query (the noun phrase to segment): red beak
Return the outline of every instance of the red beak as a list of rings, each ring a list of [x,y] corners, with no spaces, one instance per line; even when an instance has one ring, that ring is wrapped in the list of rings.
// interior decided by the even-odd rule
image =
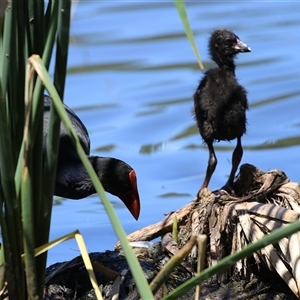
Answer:
[[[127,192],[124,196],[120,197],[123,202],[136,220],[139,218],[140,210],[140,202],[139,195],[137,187],[137,182],[136,175],[134,170],[132,170],[129,174],[129,176],[132,188],[131,191]]]

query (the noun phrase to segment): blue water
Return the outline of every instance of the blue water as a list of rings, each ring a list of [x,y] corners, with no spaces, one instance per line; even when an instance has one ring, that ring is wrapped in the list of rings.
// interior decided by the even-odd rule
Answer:
[[[202,75],[193,52],[185,36],[181,22],[172,1],[161,3],[155,2],[95,1],[91,2],[81,2],[74,8],[73,13],[65,102],[77,112],[89,131],[92,143],[91,147],[93,155],[117,157],[129,163],[137,171],[139,190],[142,204],[140,219],[135,221],[119,199],[109,195],[127,234],[163,219],[165,213],[178,209],[193,199],[203,180],[208,158],[207,148],[203,144],[190,112],[193,104],[192,96]],[[207,53],[207,41],[213,29],[221,27],[232,30],[253,49],[251,53],[240,54],[236,62],[237,66],[236,73],[240,83],[247,89],[250,108],[248,112],[248,130],[242,141],[244,148],[242,163],[251,163],[265,171],[276,168],[285,171],[291,180],[299,182],[300,124],[300,61],[299,57],[300,43],[300,24],[299,20],[300,2],[199,2],[187,2],[187,10],[198,48],[206,68],[214,67]],[[112,249],[117,240],[101,203],[96,195],[83,200],[75,201],[66,199],[57,201],[54,206],[51,230],[51,240],[77,229],[82,232],[89,251],[100,251]],[[231,155],[235,145],[234,141],[215,143],[218,165],[210,184],[211,189],[219,188],[226,182],[231,166]],[[69,241],[49,251],[48,264],[73,258],[79,254],[75,241]]]

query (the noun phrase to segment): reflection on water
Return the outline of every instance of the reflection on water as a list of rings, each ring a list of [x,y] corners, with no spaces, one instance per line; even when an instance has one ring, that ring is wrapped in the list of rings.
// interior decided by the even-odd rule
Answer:
[[[181,23],[172,2],[150,2],[146,3],[111,1],[82,2],[77,6],[72,23],[72,34],[65,102],[77,112],[89,130],[92,144],[92,154],[117,157],[126,161],[136,169],[142,205],[140,220],[136,223],[119,200],[110,195],[127,233],[162,219],[164,214],[177,209],[187,203],[197,192],[203,179],[208,159],[208,152],[200,137],[191,113],[193,94],[202,75],[190,46],[184,34]],[[206,68],[214,67],[207,53],[207,39],[214,28],[224,27],[232,30],[253,49],[248,55],[238,57],[236,73],[240,83],[247,88],[250,107],[248,114],[248,130],[242,141],[244,148],[243,163],[251,163],[264,170],[276,168],[283,170],[293,180],[299,180],[298,164],[300,149],[300,122],[299,103],[300,87],[299,72],[300,26],[299,19],[300,3],[248,2],[231,3],[207,2],[188,2],[187,7],[191,25],[194,31],[197,44]],[[64,200],[54,207],[51,238],[55,238],[78,228],[84,235],[89,251],[98,251],[112,248],[116,239],[99,199],[95,196],[81,201]],[[210,184],[211,189],[216,189],[225,183],[231,167],[231,153],[236,141],[216,143],[218,165]],[[78,254],[76,243],[70,242],[50,252],[49,263],[70,258]]]

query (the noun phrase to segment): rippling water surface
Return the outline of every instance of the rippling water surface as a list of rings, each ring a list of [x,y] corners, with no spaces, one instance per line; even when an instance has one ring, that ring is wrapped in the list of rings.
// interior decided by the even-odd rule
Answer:
[[[192,95],[202,75],[187,39],[173,2],[149,2],[97,1],[93,2],[81,2],[74,9],[72,24],[65,102],[76,111],[89,130],[93,155],[117,157],[124,160],[134,167],[137,173],[142,206],[140,219],[136,222],[118,199],[109,194],[127,234],[162,219],[164,214],[177,209],[189,202],[197,192],[204,177],[208,158],[208,152],[201,139],[191,115]],[[251,163],[265,171],[274,168],[284,170],[291,180],[299,181],[300,125],[300,39],[299,2],[245,2],[225,3],[207,2],[187,3],[187,10],[199,50],[206,68],[214,67],[207,53],[207,41],[213,29],[223,27],[232,30],[251,47],[252,52],[238,55],[236,74],[240,82],[247,89],[250,108],[248,115],[248,131],[242,140],[244,148],[242,163]],[[78,228],[83,234],[89,251],[100,251],[112,249],[117,240],[102,205],[96,195],[80,201],[59,200],[54,207],[51,234],[51,240]],[[218,165],[210,184],[211,189],[219,188],[226,182],[231,166],[231,155],[235,146],[235,141],[215,144]],[[78,254],[76,242],[70,241],[50,251],[48,264],[73,258]]]

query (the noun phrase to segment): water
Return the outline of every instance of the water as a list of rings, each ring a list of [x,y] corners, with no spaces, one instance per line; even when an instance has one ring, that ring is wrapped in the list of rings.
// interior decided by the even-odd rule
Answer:
[[[192,96],[202,75],[187,39],[173,2],[145,2],[95,1],[91,2],[80,2],[74,10],[71,32],[71,40],[65,101],[80,117],[89,131],[92,143],[91,147],[93,155],[118,157],[134,167],[137,173],[142,207],[140,219],[136,222],[118,198],[109,195],[127,234],[163,219],[165,213],[178,209],[190,201],[197,192],[204,177],[208,158],[207,148],[203,145],[191,114]],[[221,27],[230,29],[252,48],[252,52],[238,55],[236,73],[240,83],[247,89],[250,108],[248,115],[248,130],[242,141],[244,148],[242,163],[251,163],[265,171],[276,168],[285,171],[291,180],[299,182],[300,124],[299,98],[300,94],[299,57],[300,41],[299,2],[204,2],[187,2],[187,10],[199,50],[206,68],[214,66],[207,53],[207,40],[213,29]],[[83,233],[89,251],[102,251],[112,249],[117,240],[102,205],[96,195],[80,201],[60,200],[54,206],[51,233],[51,240],[77,229]],[[216,190],[226,182],[231,166],[231,154],[235,146],[235,141],[215,143],[218,165],[209,187]],[[69,241],[49,251],[48,264],[73,258],[79,254],[75,241]]]

